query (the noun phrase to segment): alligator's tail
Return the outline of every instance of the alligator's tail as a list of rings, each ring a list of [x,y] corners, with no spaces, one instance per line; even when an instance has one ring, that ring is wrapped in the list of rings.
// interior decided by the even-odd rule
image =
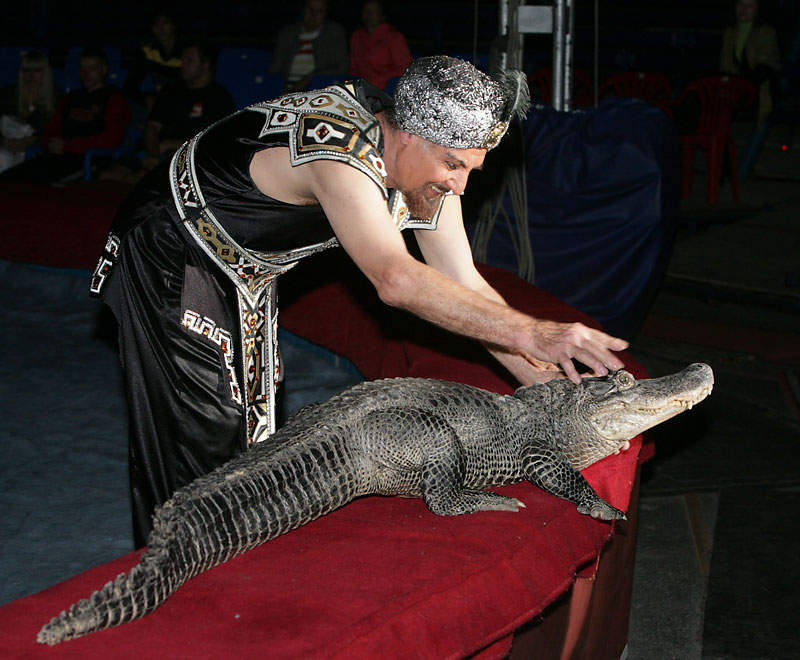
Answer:
[[[53,645],[97,631],[129,622],[149,614],[165,601],[186,580],[177,578],[175,571],[169,570],[170,560],[161,552],[156,557],[148,551],[142,557],[141,563],[133,567],[127,575],[123,573],[87,598],[81,600],[43,626],[37,637],[39,643]]]
[[[278,453],[272,445],[263,443],[178,491],[155,512],[148,550],[142,556],[139,564],[88,598],[80,601],[45,625],[37,636],[38,641],[51,645],[135,620],[152,612],[185,582],[206,570],[335,509],[368,490],[360,489],[358,478],[345,478],[345,466],[354,459],[342,457],[341,445],[326,426],[316,444],[295,444]]]

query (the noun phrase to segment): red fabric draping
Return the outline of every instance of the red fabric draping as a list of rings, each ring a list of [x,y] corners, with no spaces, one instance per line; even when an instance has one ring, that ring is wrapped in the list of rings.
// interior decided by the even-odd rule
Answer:
[[[92,569],[47,590],[0,607],[0,658],[168,657],[225,659],[242,657],[359,659],[384,658],[501,658],[509,651],[513,631],[539,614],[571,585],[578,570],[594,561],[614,527],[578,514],[573,504],[548,495],[527,483],[496,489],[523,501],[528,507],[517,513],[483,513],[455,518],[434,516],[418,499],[366,497],[199,576],[180,588],[159,610],[141,620],[51,648],[36,644],[35,635],[45,621],[136,563],[136,552]],[[335,281],[299,295],[282,307],[281,325],[350,358],[368,378],[411,375],[455,379],[499,392],[513,389],[503,373],[493,371],[477,345],[444,334],[395,310],[375,309],[359,283],[349,287]],[[601,495],[618,508],[627,509],[642,443],[638,437],[627,451],[591,466],[583,473]],[[585,317],[505,271],[487,268],[484,273],[512,305],[545,317],[588,321]],[[633,373],[644,376],[643,369],[626,358]]]
[[[49,186],[17,184],[1,184],[2,213],[0,219],[4,238],[0,245],[0,259],[64,268],[94,269],[97,264],[115,213],[126,193],[125,189],[115,185],[80,184],[65,186]]]

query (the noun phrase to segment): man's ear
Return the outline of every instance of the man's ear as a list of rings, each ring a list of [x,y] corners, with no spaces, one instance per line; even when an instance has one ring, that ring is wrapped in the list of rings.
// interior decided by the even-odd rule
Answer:
[[[400,129],[396,132],[398,133],[398,138],[401,144],[406,145],[410,144],[414,138],[413,134],[407,132]]]

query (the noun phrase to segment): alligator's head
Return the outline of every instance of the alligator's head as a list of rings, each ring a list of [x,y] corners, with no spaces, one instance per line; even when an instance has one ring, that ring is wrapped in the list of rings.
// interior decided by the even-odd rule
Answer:
[[[712,368],[705,364],[696,363],[675,374],[658,378],[637,380],[626,371],[616,371],[604,377],[588,377],[577,386],[564,378],[545,383],[548,392],[543,392],[540,385],[519,389],[516,396],[523,398],[532,395],[547,406],[557,425],[557,442],[566,459],[577,469],[582,469],[599,460],[626,447],[630,440],[644,431],[688,409],[705,398],[711,392],[714,381]]]

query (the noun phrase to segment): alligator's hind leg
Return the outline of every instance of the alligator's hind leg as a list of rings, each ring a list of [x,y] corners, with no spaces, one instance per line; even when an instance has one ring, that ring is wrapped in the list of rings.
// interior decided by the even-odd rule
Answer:
[[[365,453],[371,457],[375,473],[379,475],[377,492],[421,496],[430,510],[437,515],[454,515],[493,510],[516,511],[525,505],[515,499],[487,491],[464,488],[465,461],[462,445],[452,427],[440,417],[418,409],[397,407],[369,413],[364,421],[365,440]]]
[[[522,466],[527,479],[547,492],[575,503],[579,512],[603,520],[625,519],[625,514],[600,498],[581,473],[568,464],[559,453],[551,449],[527,446],[522,451]]]

